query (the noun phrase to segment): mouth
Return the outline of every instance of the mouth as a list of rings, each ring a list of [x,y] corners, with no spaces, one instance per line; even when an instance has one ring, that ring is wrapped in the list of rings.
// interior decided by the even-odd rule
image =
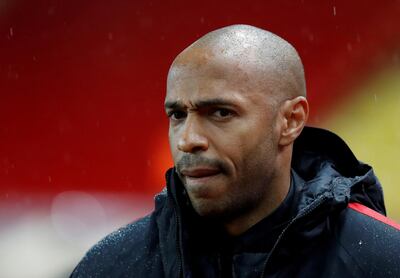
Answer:
[[[195,181],[204,180],[208,178],[213,177],[221,173],[222,172],[218,169],[214,168],[209,168],[203,167],[205,168],[198,167],[200,168],[196,168],[184,169],[179,172],[187,179]]]
[[[198,167],[196,168],[188,168],[180,170],[182,181],[189,195],[192,198],[208,199],[213,197],[218,191],[220,187],[221,182],[224,182],[221,169],[217,168]]]

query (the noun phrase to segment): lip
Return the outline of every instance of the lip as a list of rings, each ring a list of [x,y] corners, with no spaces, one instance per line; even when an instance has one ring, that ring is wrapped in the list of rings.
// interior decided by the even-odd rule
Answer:
[[[197,179],[204,178],[216,175],[220,173],[220,170],[215,168],[214,168],[198,167],[200,168],[196,168],[184,169],[179,172],[186,177],[194,179]]]

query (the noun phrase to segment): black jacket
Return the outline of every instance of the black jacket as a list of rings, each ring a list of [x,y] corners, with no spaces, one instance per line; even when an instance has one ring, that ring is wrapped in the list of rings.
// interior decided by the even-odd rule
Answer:
[[[294,195],[294,203],[289,220],[284,222],[261,264],[260,270],[250,273],[233,273],[231,277],[400,277],[400,234],[398,226],[383,216],[385,212],[382,189],[371,167],[358,161],[344,142],[333,133],[320,129],[306,127],[300,137],[296,140],[293,153],[292,166],[296,185]],[[70,277],[221,277],[221,258],[217,249],[210,251],[218,242],[213,235],[219,232],[212,223],[205,222],[193,212],[180,182],[171,169],[167,173],[167,188],[155,197],[155,209],[153,213],[107,236],[90,250],[75,269]]]

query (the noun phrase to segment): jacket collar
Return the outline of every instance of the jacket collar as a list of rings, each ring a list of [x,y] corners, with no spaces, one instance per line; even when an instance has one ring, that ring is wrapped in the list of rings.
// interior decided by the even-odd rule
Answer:
[[[305,127],[302,133],[295,142],[293,150],[292,167],[305,182],[303,205],[310,203],[316,197],[324,194],[332,200],[334,206],[345,207],[350,200],[359,202],[385,215],[385,209],[382,188],[379,181],[373,171],[372,167],[359,161],[347,145],[340,137],[333,133],[323,129],[312,127]]]

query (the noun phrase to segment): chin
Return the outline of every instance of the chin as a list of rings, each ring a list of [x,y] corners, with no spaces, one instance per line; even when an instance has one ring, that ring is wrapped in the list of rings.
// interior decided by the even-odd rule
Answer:
[[[213,206],[215,205],[215,199],[214,201],[206,200],[195,200],[197,201],[192,201],[192,205],[197,214],[202,217],[214,217],[220,214],[222,212]],[[214,204],[214,205],[212,204],[213,202]]]
[[[216,201],[215,200],[211,201],[197,200],[196,202],[192,202],[192,205],[197,214],[202,217],[209,219],[215,219],[224,221],[224,220],[232,218],[234,214],[232,209],[228,207],[226,207],[222,205],[217,206],[215,205]]]

